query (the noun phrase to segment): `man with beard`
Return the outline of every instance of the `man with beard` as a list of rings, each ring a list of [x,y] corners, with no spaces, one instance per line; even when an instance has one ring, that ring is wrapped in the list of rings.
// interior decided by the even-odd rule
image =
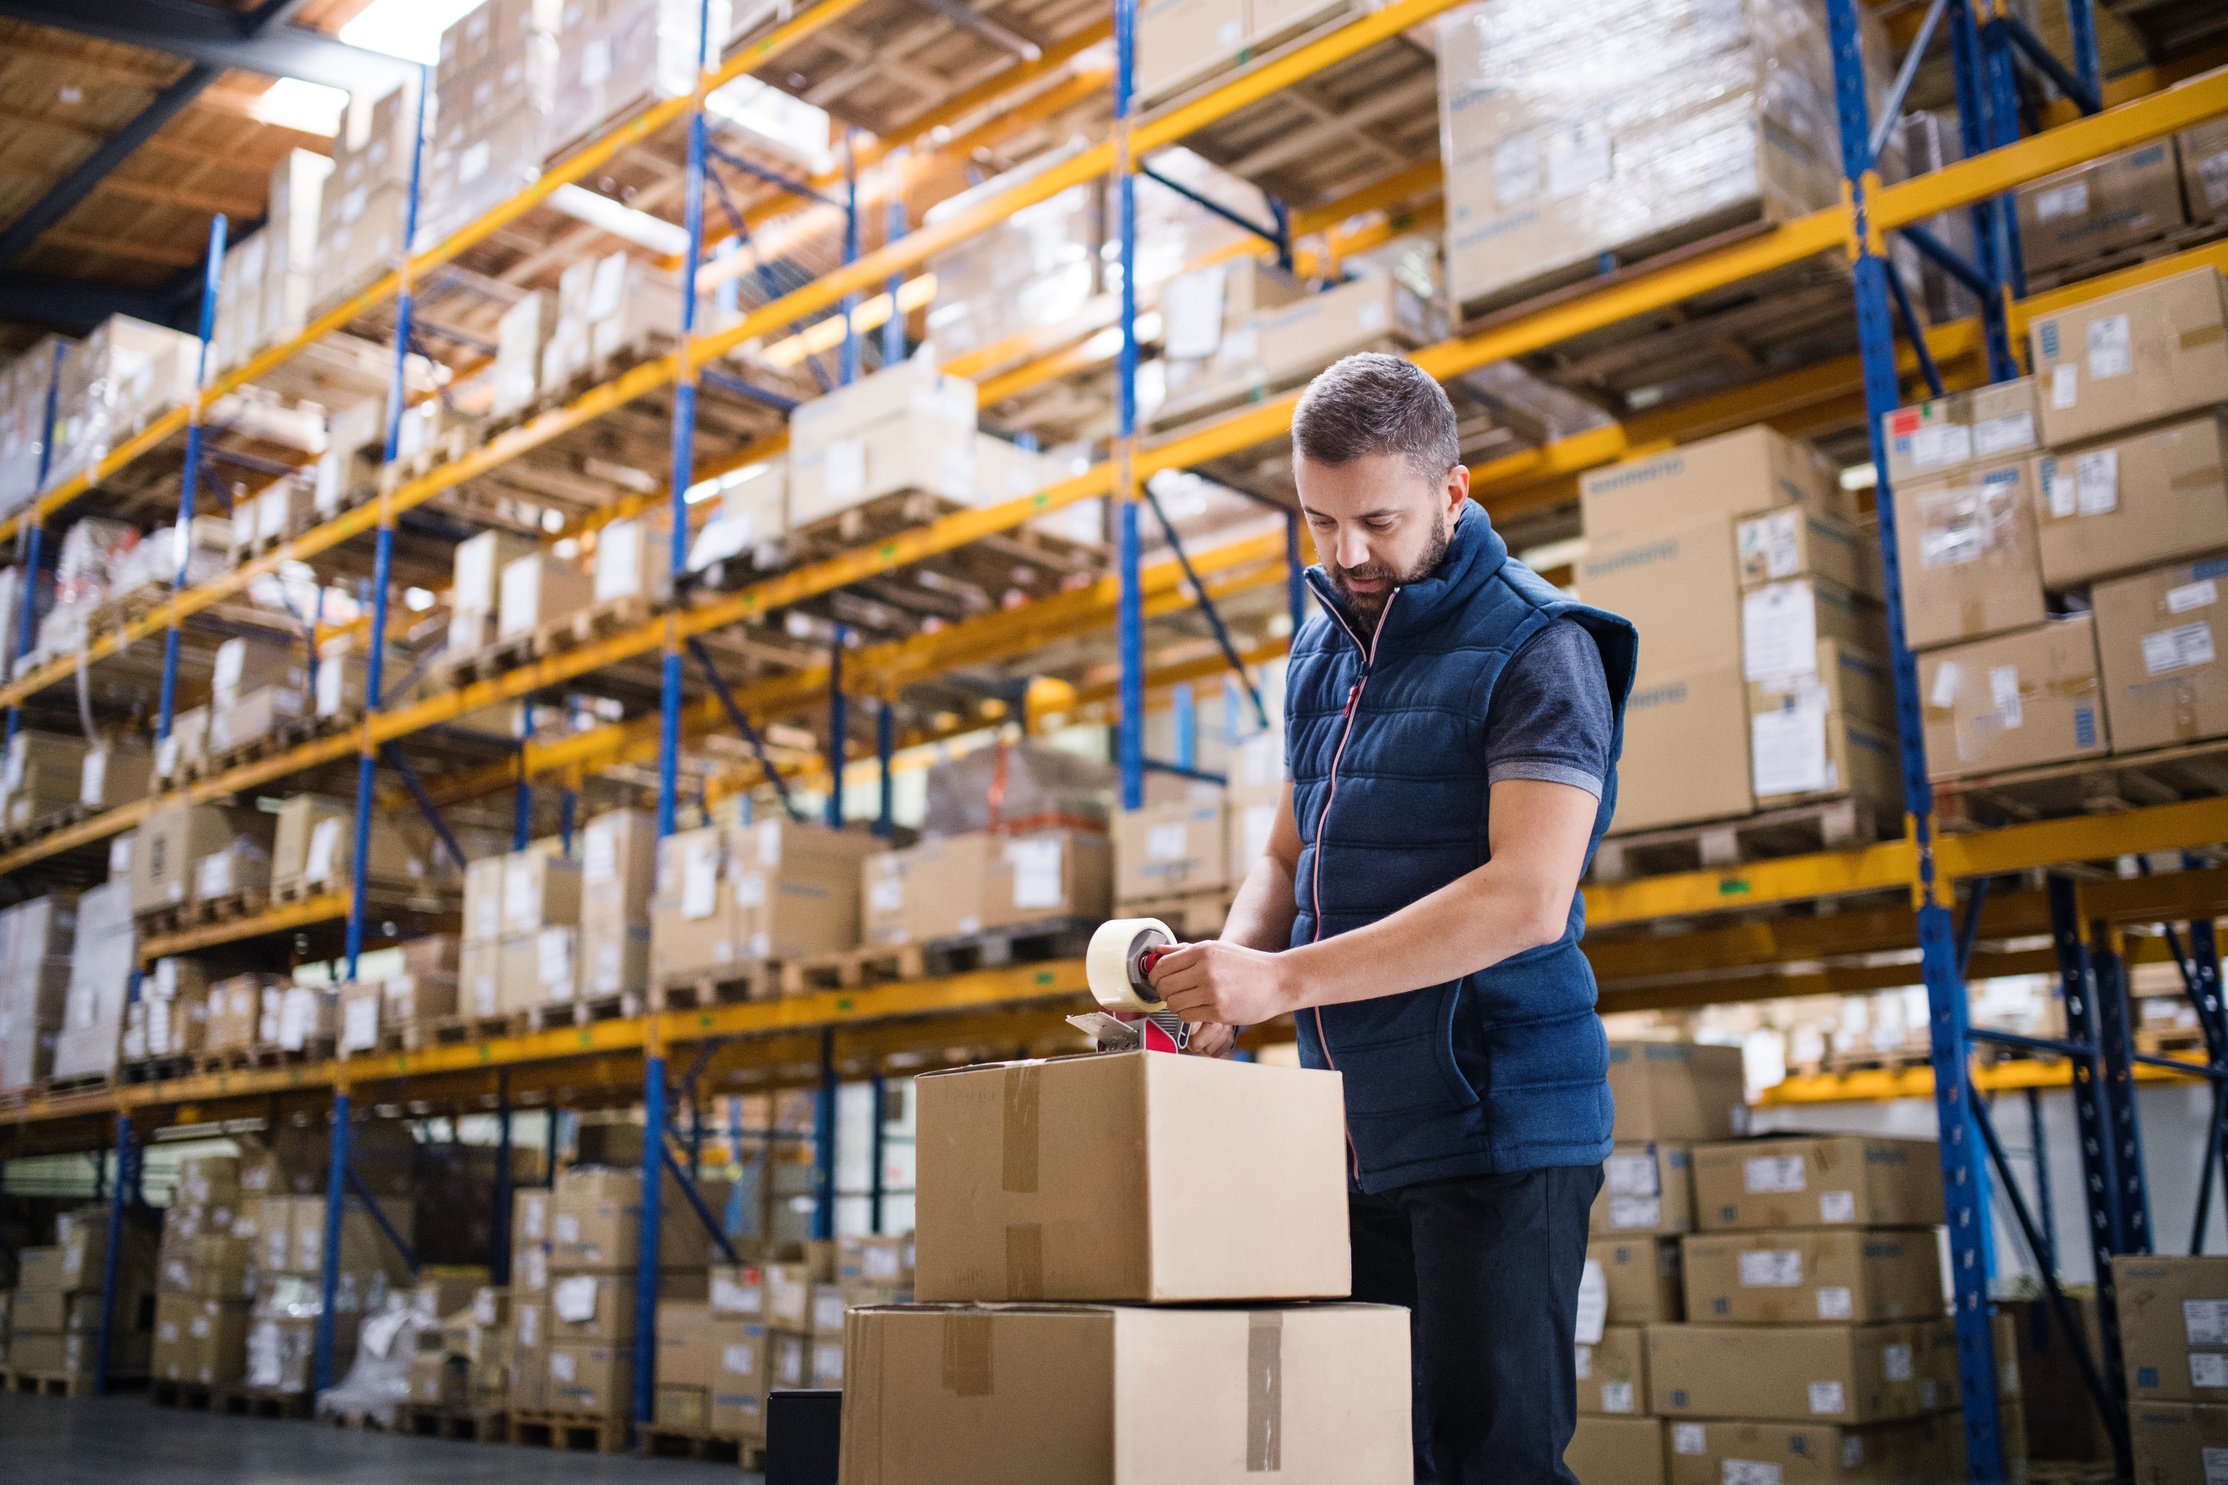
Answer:
[[[1220,940],[1181,947],[1158,961],[1152,983],[1193,1028],[1193,1050],[1226,1056],[1236,1028],[1292,1013],[1304,1063],[1344,1074],[1355,1298],[1412,1309],[1416,1481],[1530,1485],[1573,1480],[1560,1457],[1575,1427],[1574,1325],[1589,1214],[1611,1143],[1606,1048],[1586,958],[1579,880],[1614,811],[1623,712],[1638,644],[1628,621],[1568,599],[1513,557],[1470,494],[1451,403],[1431,377],[1400,357],[1364,353],[1333,364],[1302,395],[1291,430],[1299,501],[1323,562],[1307,576],[1323,611],[1294,637],[1286,690],[1288,784],[1266,853],[1245,879]]]

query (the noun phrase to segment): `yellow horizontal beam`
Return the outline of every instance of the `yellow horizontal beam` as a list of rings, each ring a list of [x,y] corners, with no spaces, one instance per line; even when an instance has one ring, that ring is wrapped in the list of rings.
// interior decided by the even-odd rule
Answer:
[[[1903,1099],[1932,1099],[1935,1085],[1932,1066],[1914,1065],[1909,1067],[1793,1076],[1762,1092],[1758,1102],[1765,1106],[1798,1106],[1824,1103],[1881,1102]],[[2070,1087],[2070,1065],[2062,1061],[2019,1058],[1974,1066],[1970,1074],[1974,1089],[1984,1094]],[[2139,1081],[2185,1081],[2184,1075],[2149,1065],[2137,1065],[2133,1071]],[[2176,1057],[2193,1068],[2188,1077],[2202,1076],[2203,1061]]]
[[[278,904],[259,914],[194,927],[170,933],[148,935],[139,942],[139,954],[143,963],[345,918],[351,905],[349,893],[335,892]]]

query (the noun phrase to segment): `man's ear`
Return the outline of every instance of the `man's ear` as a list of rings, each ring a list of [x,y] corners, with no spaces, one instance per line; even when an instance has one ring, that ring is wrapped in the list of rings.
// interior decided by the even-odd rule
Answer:
[[[1449,516],[1457,514],[1470,495],[1471,474],[1467,465],[1458,461],[1451,469],[1447,477],[1446,491]]]

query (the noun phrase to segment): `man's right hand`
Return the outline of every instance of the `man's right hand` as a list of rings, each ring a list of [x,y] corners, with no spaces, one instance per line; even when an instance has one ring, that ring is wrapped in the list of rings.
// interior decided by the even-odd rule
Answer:
[[[1196,1023],[1191,1027],[1186,1050],[1193,1055],[1221,1058],[1228,1058],[1235,1049],[1235,1028],[1217,1023]]]

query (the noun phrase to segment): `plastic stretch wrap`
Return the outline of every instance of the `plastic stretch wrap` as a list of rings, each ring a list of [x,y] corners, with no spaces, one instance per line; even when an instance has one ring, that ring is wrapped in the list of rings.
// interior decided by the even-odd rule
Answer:
[[[119,315],[111,317],[83,340],[69,345],[63,357],[56,399],[55,447],[48,474],[49,485],[87,470],[152,419],[183,403],[192,395],[198,357],[198,340],[193,336]]]
[[[410,1363],[427,1323],[399,1295],[390,1296],[386,1308],[365,1318],[360,1328],[354,1362],[340,1382],[318,1394],[315,1405],[318,1416],[361,1416],[391,1428],[397,1407],[410,1400]]]
[[[934,765],[928,773],[922,835],[929,838],[966,834],[991,829],[1105,819],[1116,776],[1110,765],[1050,746],[1025,742],[995,744]]]
[[[1447,178],[1449,288],[1458,306],[1522,294],[1595,267],[1602,254],[1640,256],[1755,219],[1782,220],[1837,201],[1840,176],[1831,58],[1822,10],[1795,0],[1624,0],[1582,7],[1555,0],[1497,0],[1451,13],[1440,24],[1441,131]]]
[[[18,509],[35,493],[49,383],[52,378],[57,337],[48,336],[0,370],[0,515]]]
[[[136,959],[130,881],[121,879],[87,890],[78,898],[78,919],[61,1025],[54,1053],[54,1075],[66,1077],[110,1072],[115,1068],[124,1008]]]

